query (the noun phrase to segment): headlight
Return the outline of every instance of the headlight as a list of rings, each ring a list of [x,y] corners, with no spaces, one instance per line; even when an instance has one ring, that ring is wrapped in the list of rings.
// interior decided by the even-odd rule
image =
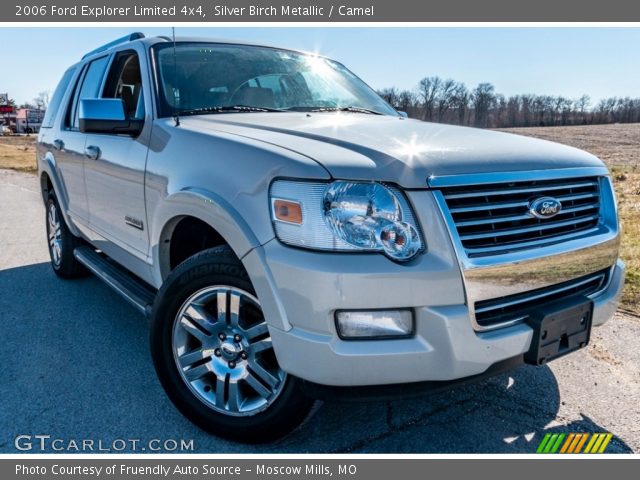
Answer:
[[[406,261],[416,256],[423,248],[423,243],[412,211],[405,197],[398,189],[378,183],[337,181],[330,184],[281,180],[273,183],[271,189],[271,211],[276,233],[282,242],[292,245],[314,249],[338,251],[366,251],[381,252],[397,261]]]

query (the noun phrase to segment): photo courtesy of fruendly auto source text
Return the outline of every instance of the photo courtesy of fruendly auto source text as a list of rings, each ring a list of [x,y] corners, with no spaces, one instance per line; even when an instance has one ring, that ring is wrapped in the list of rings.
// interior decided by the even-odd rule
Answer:
[[[395,0],[18,0],[0,6],[0,479],[43,480],[270,480],[413,480],[456,478],[636,478],[640,469],[640,6],[630,1]]]

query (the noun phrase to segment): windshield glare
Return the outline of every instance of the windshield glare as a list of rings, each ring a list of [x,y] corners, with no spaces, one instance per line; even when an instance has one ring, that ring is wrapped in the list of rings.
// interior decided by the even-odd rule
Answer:
[[[174,56],[173,44],[165,44],[154,47],[159,87],[160,113],[163,117],[195,111],[213,110],[217,107],[240,105],[268,109],[308,111],[317,109],[355,107],[390,115],[398,114],[369,87],[339,63],[321,57],[265,47],[204,43],[177,43]]]

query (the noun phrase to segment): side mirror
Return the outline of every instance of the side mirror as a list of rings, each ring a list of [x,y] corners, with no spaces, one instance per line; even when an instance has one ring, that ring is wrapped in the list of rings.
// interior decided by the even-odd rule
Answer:
[[[81,132],[86,133],[123,134],[134,136],[139,135],[142,130],[144,124],[144,120],[126,118],[124,102],[120,99],[81,99],[79,109],[79,127]]]
[[[397,112],[401,117],[408,118],[408,116],[407,112],[401,111],[397,111]]]

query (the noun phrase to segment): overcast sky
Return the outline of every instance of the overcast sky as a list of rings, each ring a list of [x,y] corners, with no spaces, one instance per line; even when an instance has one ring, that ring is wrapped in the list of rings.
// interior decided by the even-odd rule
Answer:
[[[193,35],[254,41],[292,48],[316,51],[340,61],[375,88],[389,87],[414,88],[422,77],[436,75],[465,82],[471,89],[481,82],[493,82],[497,92],[507,95],[522,93],[551,94],[572,97],[588,94],[594,101],[611,96],[640,96],[640,28],[498,28],[494,27],[480,28],[342,28],[282,27],[188,28],[178,27],[177,35]],[[7,93],[19,103],[32,100],[40,91],[53,90],[63,71],[88,51],[116,38],[137,30],[144,32],[147,36],[171,34],[170,26],[161,28],[97,27],[87,28],[50,28],[0,27],[0,93]]]

